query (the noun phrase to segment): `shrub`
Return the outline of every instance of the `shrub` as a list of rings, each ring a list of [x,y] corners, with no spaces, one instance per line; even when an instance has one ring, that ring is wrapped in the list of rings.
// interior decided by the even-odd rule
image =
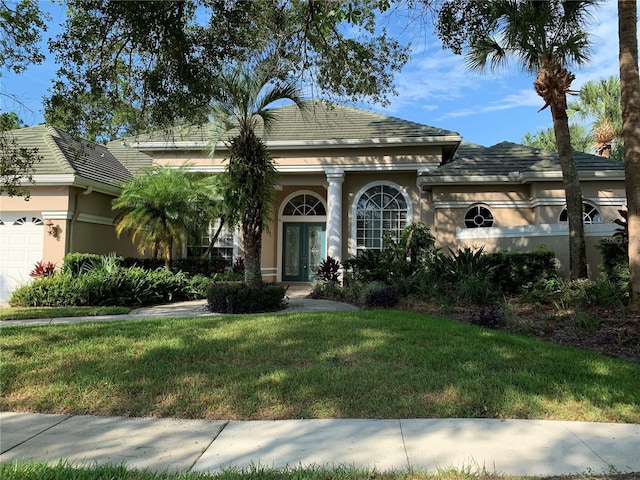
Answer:
[[[139,267],[145,270],[153,270],[164,267],[164,260],[155,258],[146,258],[128,257],[123,260],[122,266],[126,268],[131,267]]]
[[[449,249],[449,255],[441,254],[437,255],[434,259],[432,267],[440,276],[454,284],[464,278],[476,276],[489,276],[495,268],[490,262],[481,247],[475,251],[468,247],[455,251]]]
[[[319,265],[317,270],[315,272],[319,280],[325,283],[339,283],[339,271],[341,266],[339,261],[333,258],[334,257],[327,256],[327,258],[322,260]]]
[[[209,309],[214,312],[236,314],[266,312],[279,310],[284,307],[285,287],[273,284],[266,284],[258,287],[254,287],[240,283],[214,283],[209,286],[207,296]]]
[[[30,284],[19,288],[11,295],[10,304],[14,306],[107,306],[140,305],[178,300],[188,298],[188,277],[182,272],[175,274],[163,268],[148,272],[140,267],[119,268],[113,269],[96,268],[74,275],[60,275],[38,279]]]
[[[520,293],[525,286],[543,279],[553,279],[557,278],[557,272],[555,254],[551,251],[543,247],[531,252],[510,252],[502,251],[487,254],[487,262],[492,268],[492,282],[497,285],[503,293]]]
[[[404,250],[403,257],[412,264],[416,266],[421,262],[429,262],[436,252],[435,245],[435,238],[432,234],[427,226],[420,222],[416,222],[405,227],[402,233],[399,247]]]
[[[212,278],[205,275],[196,275],[188,280],[188,284],[185,291],[186,296],[190,299],[203,299],[207,298],[207,294],[209,286],[212,282]]]
[[[629,279],[628,241],[622,237],[615,237],[602,239],[599,244],[599,249],[602,255],[602,259],[601,270],[608,280],[614,282],[622,282],[627,283]]]
[[[504,323],[504,313],[500,307],[495,305],[488,308],[482,308],[476,312],[472,312],[469,318],[470,323],[476,325],[486,328],[496,329]]]
[[[390,273],[390,267],[388,257],[383,251],[377,250],[364,250],[356,256],[349,258],[343,262],[345,269],[349,270],[349,277],[352,282],[383,282],[389,279]]]
[[[103,256],[101,255],[90,253],[69,253],[63,258],[62,273],[74,276],[93,268],[94,265],[101,262]]]
[[[172,268],[173,271],[181,271],[186,273],[191,276],[200,275],[209,275],[213,270],[208,258],[202,258],[197,256],[195,257],[189,257],[173,261]],[[160,267],[164,265],[157,265],[154,270]]]
[[[244,275],[245,269],[245,264],[244,259],[243,257],[239,257],[234,260],[232,267],[232,272],[239,275]]]
[[[66,275],[55,275],[55,276],[36,278],[32,283],[21,286],[12,292],[9,302],[11,306],[33,307],[46,306],[72,306],[76,305],[80,306],[87,305],[79,294],[74,284],[76,278]]]
[[[391,308],[398,304],[398,294],[396,289],[381,282],[372,282],[367,284],[363,290],[361,295],[362,301],[367,308]]]
[[[611,283],[604,275],[599,280],[595,282],[589,279],[578,279],[565,282],[558,291],[554,297],[559,307],[578,309],[597,306],[604,307],[621,306],[626,293],[626,285]]]
[[[225,271],[225,272],[216,273],[211,276],[212,281],[217,282],[239,282],[243,280],[244,276],[242,272]]]
[[[379,250],[366,250],[344,261],[345,275],[348,274],[350,280],[363,283],[376,282],[383,282],[389,284],[394,284],[399,280],[414,276],[425,269],[431,262],[436,253],[435,240],[429,229],[423,224],[419,222],[406,226],[398,243],[393,237],[391,232],[384,232],[383,237],[383,248]]]
[[[561,289],[563,284],[562,280],[556,277],[557,278],[542,278],[522,286],[520,296],[522,300],[528,303],[539,304],[548,304]]]
[[[54,275],[55,273],[56,264],[49,261],[45,263],[44,261],[38,261],[34,266],[33,270],[29,273],[30,277],[35,278],[49,277]]]
[[[470,275],[460,278],[455,286],[455,293],[458,300],[466,304],[481,305],[487,305],[492,303],[499,297],[501,292],[491,280],[489,275],[480,275]]]
[[[313,284],[312,288],[311,295],[314,298],[334,299],[343,300],[345,295],[345,289],[338,284],[340,283],[330,281],[325,283],[318,281]]]

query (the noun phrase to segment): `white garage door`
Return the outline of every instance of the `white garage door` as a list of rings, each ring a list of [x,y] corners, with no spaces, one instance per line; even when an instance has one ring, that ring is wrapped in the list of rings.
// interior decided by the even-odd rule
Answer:
[[[15,215],[0,217],[0,302],[7,302],[14,289],[30,280],[29,272],[33,269],[35,263],[42,260],[44,227],[42,219],[36,217]]]

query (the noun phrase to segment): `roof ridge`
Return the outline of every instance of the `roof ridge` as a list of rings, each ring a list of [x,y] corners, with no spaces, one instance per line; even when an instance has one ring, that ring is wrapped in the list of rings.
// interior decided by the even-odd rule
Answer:
[[[67,157],[55,140],[54,135],[62,139],[61,130],[54,126],[49,124],[44,124],[43,139],[50,150],[54,159],[58,162],[59,166],[64,170],[77,174],[76,170],[68,160]]]

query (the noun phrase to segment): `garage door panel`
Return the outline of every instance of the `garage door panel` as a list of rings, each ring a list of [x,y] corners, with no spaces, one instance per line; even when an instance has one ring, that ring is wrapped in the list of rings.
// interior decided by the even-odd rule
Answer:
[[[43,251],[43,242],[44,228],[40,219],[30,217],[20,217],[13,219],[3,217],[0,227],[0,301],[5,302],[9,299],[11,293],[14,289],[30,280],[29,273],[33,268],[34,264],[42,259]]]

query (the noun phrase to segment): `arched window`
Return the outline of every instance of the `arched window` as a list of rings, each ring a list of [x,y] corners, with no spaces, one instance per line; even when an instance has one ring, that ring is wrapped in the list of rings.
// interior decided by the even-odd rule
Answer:
[[[320,199],[312,195],[306,194],[301,194],[291,199],[285,206],[282,214],[290,216],[322,216],[326,215],[326,210],[324,205]]]
[[[390,231],[395,239],[399,239],[403,230],[406,226],[410,217],[410,198],[399,187],[388,184],[378,184],[368,188],[356,199],[355,218],[355,234],[357,251],[383,249],[383,233]]]
[[[480,205],[476,205],[467,210],[465,217],[465,226],[468,228],[479,228],[486,227],[484,228],[492,227],[494,222],[494,218],[492,213],[487,207]]]
[[[602,217],[599,211],[594,205],[585,202],[582,204],[583,208],[583,224],[591,224],[602,223]],[[566,206],[560,214],[559,218],[559,222],[568,222],[568,212]]]
[[[22,217],[14,221],[13,225],[26,225],[27,223],[31,223],[34,225],[42,225],[44,224],[42,220],[36,217],[32,217],[30,222],[27,219],[27,217]]]

